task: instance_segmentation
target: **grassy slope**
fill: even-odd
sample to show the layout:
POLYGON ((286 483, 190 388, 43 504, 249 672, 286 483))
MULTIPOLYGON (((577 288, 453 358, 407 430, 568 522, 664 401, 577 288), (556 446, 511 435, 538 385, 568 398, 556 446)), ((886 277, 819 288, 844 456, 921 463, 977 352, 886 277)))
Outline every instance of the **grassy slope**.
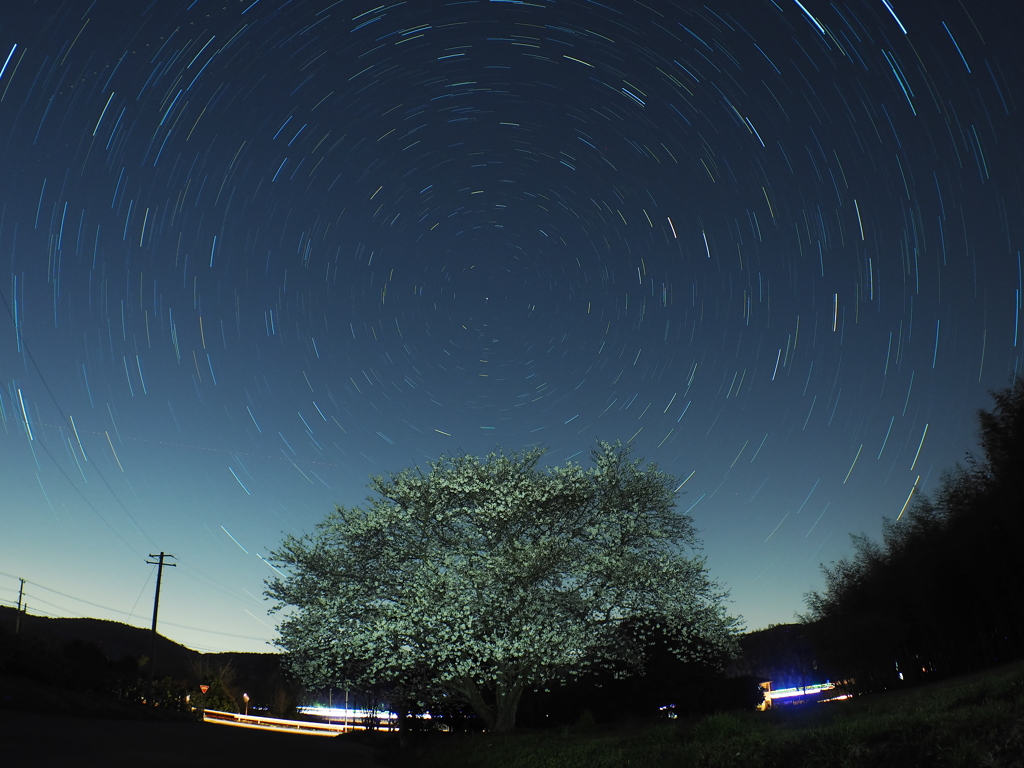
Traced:
POLYGON ((587 734, 568 732, 517 734, 504 738, 484 734, 451 737, 450 743, 440 737, 413 757, 394 763, 412 768, 619 768, 623 766, 694 766, 722 768, 795 768, 823 766, 888 766, 904 768, 911 766, 1007 767, 1024 765, 1024 664, 1016 664, 967 678, 829 704, 780 709, 766 713, 721 714, 690 723, 669 722, 634 730, 618 730, 587 734))

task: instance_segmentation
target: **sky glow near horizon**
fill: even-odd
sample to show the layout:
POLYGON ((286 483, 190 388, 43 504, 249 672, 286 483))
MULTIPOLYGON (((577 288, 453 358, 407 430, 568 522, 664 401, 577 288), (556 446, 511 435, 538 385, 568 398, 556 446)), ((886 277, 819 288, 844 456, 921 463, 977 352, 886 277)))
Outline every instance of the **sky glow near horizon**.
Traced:
POLYGON ((307 532, 335 506, 362 503, 368 479, 450 453, 545 446, 547 464, 582 461, 596 439, 631 441, 636 453, 679 478, 679 508, 694 515, 709 567, 751 629, 793 621, 807 591, 821 586, 818 565, 849 553, 848 532, 874 534, 975 446, 975 412, 1022 370, 1022 59, 1023 7, 936 0, 661 2, 395 2, 56 0, 22 5, 0 18, 0 296, 0 602, 14 604, 23 577, 31 613, 87 615, 149 626, 155 577, 150 554, 173 553, 177 567, 164 572, 159 621, 163 634, 200 650, 270 651, 274 622, 261 595, 270 553, 285 534, 307 532))

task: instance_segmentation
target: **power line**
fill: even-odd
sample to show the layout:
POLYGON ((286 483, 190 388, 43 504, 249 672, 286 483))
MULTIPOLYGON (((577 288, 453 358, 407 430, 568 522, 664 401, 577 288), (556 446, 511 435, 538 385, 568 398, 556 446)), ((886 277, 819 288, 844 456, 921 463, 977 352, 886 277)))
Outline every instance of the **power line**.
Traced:
MULTIPOLYGON (((2 290, 0 290, 0 300, 12 322, 19 345, 33 366, 43 386, 64 422, 74 423, 63 410, 26 341, 19 326, 15 315, 2 290)), ((84 493, 59 464, 44 441, 40 440, 39 444, 58 471, 88 506, 100 519, 133 553, 137 551, 128 542, 86 497, 84 493)), ((117 503, 142 535, 152 544, 152 540, 128 509, 98 466, 93 463, 93 469, 117 503)), ((27 419, 25 426, 30 441, 34 440, 27 419)))
MULTIPOLYGON (((77 601, 94 607, 124 615, 131 616, 131 614, 122 610, 116 609, 73 596, 31 581, 24 582, 33 586, 63 597, 77 601)), ((56 604, 49 603, 57 608, 56 604)))
MULTIPOLYGON (((96 608, 133 618, 135 614, 100 604, 62 592, 29 580, 24 580, 26 584, 96 608)), ((257 637, 213 630, 168 621, 164 621, 163 625, 202 633, 253 641, 268 641, 267 637, 257 637)), ((35 609, 34 613, 54 618, 96 618, 38 598, 38 602, 60 610, 64 615, 35 609)), ((15 600, 0 599, 0 602, 15 606, 15 600)), ((0 576, 4 576, 15 579, 20 578, 5 572, 0 572, 0 576)))

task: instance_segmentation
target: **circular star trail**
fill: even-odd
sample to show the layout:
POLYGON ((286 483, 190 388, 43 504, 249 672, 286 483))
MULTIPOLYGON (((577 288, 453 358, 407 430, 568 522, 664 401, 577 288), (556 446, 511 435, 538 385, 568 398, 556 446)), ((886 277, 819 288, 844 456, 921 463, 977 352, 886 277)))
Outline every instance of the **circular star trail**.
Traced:
POLYGON ((680 503, 701 529, 708 563, 751 629, 791 621, 819 580, 818 565, 848 553, 848 533, 876 532, 974 447, 974 412, 1021 371, 1023 206, 1020 9, 939 0, 755 1, 728 3, 608 1, 458 2, 57 0, 20 7, 0 20, 0 258, 3 264, 0 381, 3 534, 0 599, 13 603, 20 577, 28 579, 31 610, 146 622, 154 552, 175 553, 180 566, 164 579, 162 629, 196 648, 266 650, 275 633, 260 591, 272 568, 263 558, 286 534, 310 530, 332 507, 362 502, 367 479, 451 453, 545 446, 549 462, 584 461, 595 439, 621 440, 680 479, 680 503))

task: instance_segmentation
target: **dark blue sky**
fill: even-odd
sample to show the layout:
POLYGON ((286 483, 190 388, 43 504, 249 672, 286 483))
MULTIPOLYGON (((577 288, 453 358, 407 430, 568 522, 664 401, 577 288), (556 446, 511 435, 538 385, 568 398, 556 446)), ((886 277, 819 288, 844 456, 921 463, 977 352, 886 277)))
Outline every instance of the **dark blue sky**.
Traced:
POLYGON ((637 453, 684 480, 679 501, 701 529, 708 564, 752 629, 793 620, 806 592, 821 585, 818 566, 849 553, 848 532, 874 534, 974 446, 974 412, 1021 371, 1022 126, 1022 9, 1010 3, 740 0, 720 5, 678 1, 449 2, 51 0, 22 4, 0 17, 0 237, 4 323, 0 324, 0 600, 11 604, 24 577, 31 611, 149 623, 154 575, 146 556, 162 550, 179 558, 164 580, 161 614, 164 633, 199 649, 265 650, 274 633, 260 592, 271 568, 261 559, 288 533, 307 531, 337 504, 360 504, 369 478, 450 453, 546 446, 550 464, 584 460, 595 439, 633 441, 637 453))

